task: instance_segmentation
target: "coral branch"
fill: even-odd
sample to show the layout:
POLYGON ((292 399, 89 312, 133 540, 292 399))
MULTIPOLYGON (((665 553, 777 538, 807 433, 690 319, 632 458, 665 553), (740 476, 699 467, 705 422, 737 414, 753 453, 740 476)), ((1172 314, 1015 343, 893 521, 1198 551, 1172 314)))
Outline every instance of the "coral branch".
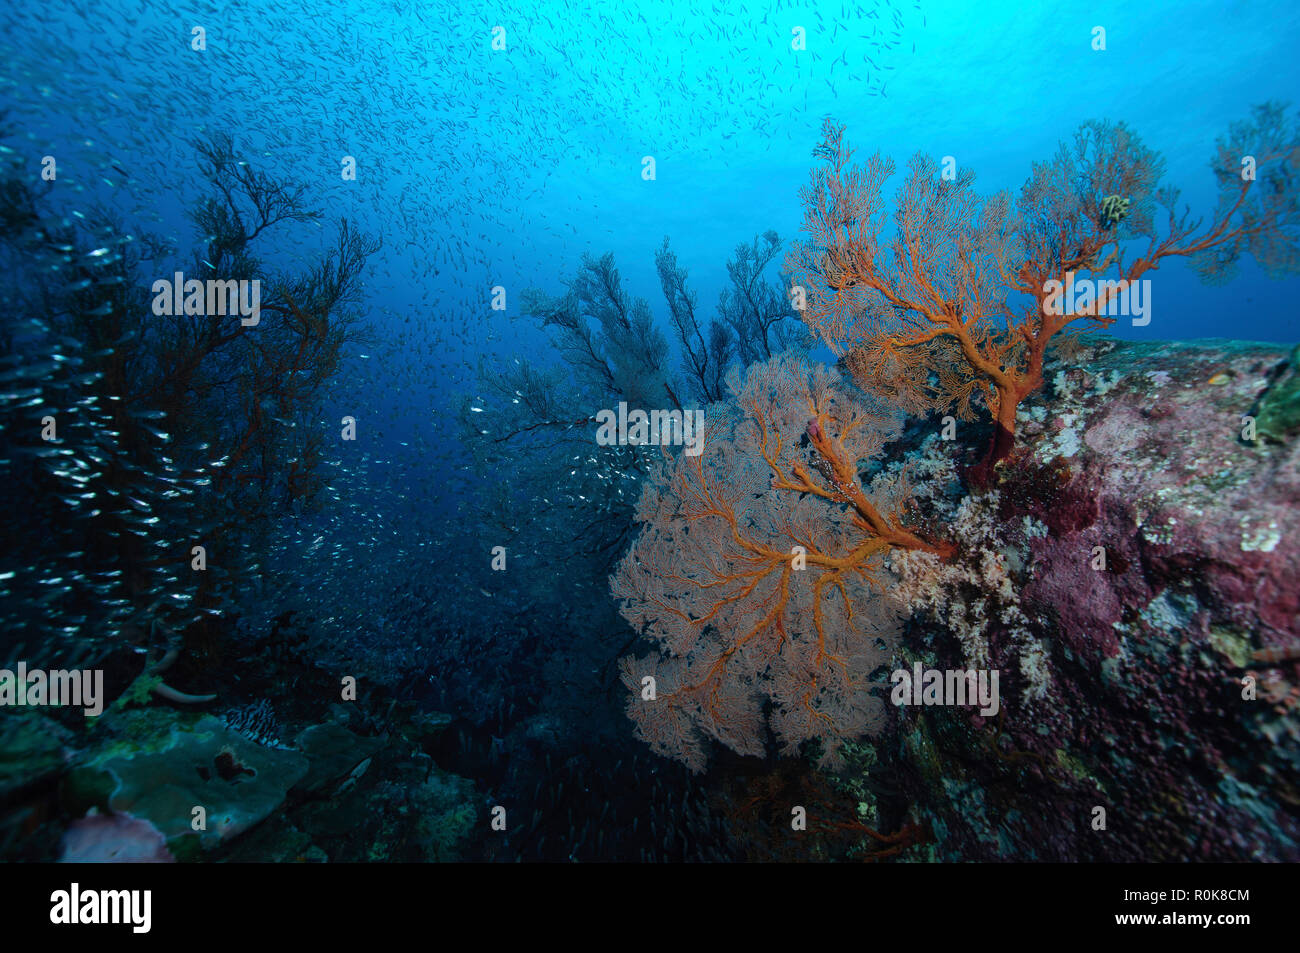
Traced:
POLYGON ((878 640, 891 633, 896 616, 879 603, 862 612, 881 590, 881 556, 893 547, 945 554, 947 547, 928 543, 902 525, 903 486, 868 495, 857 478, 856 462, 877 452, 893 430, 893 421, 871 410, 827 368, 782 356, 729 379, 735 402, 712 407, 702 455, 670 458, 659 464, 644 491, 637 516, 646 526, 611 581, 628 622, 659 645, 661 655, 623 661, 623 681, 633 693, 628 709, 642 736, 657 751, 701 771, 707 758, 705 743, 710 737, 743 754, 763 755, 769 728, 787 754, 816 739, 824 762, 835 762, 841 741, 862 735, 880 724, 881 712, 868 680, 885 658, 878 640))
POLYGON ((884 238, 884 186, 896 167, 878 153, 862 165, 853 165, 842 127, 826 119, 810 185, 802 189, 805 240, 793 245, 785 267, 807 298, 802 320, 838 355, 858 383, 912 413, 939 411, 972 420, 977 396, 986 404, 996 427, 985 461, 973 475, 983 477, 1014 448, 1017 406, 1043 384, 1042 368, 1049 342, 1066 332, 1105 329, 1116 321, 1118 297, 1168 257, 1190 257, 1205 279, 1225 278, 1242 252, 1251 252, 1273 276, 1300 271, 1300 206, 1295 165, 1300 152, 1300 136, 1277 105, 1258 106, 1251 122, 1236 124, 1220 144, 1213 166, 1220 183, 1220 205, 1207 228, 1174 213, 1177 191, 1156 188, 1164 162, 1122 123, 1088 122, 1051 162, 1036 165, 1016 204, 1007 193, 977 196, 969 169, 941 174, 934 160, 917 154, 896 197, 893 237, 884 238), (1114 278, 1099 281, 1095 296, 1076 307, 1060 308, 1055 298, 1077 274, 1106 272, 1114 266, 1114 278), (1146 250, 1124 265, 1124 241, 1146 239, 1146 250), (1156 230, 1151 211, 1157 203, 1170 212, 1164 236, 1156 230), (1247 159, 1258 174, 1240 174, 1247 159), (1029 301, 1019 312, 1011 302, 1029 301))

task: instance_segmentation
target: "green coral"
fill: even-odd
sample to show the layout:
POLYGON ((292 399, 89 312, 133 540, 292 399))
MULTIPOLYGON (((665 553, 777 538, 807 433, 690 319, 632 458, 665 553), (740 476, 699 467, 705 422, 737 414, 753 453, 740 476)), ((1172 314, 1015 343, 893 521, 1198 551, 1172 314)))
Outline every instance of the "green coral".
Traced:
POLYGON ((64 764, 64 747, 71 741, 69 732, 52 719, 32 710, 5 711, 0 718, 0 797, 6 796, 61 770, 64 764))
POLYGON ((1101 788, 1100 784, 1095 778, 1083 760, 1062 748, 1056 748, 1055 754, 1058 765, 1077 780, 1081 781, 1090 782, 1101 788))
POLYGON ((258 824, 282 804, 290 788, 307 773, 307 759, 298 752, 260 747, 229 729, 217 717, 187 715, 151 708, 124 713, 115 741, 83 759, 67 776, 64 793, 65 802, 73 811, 95 806, 146 818, 179 847, 210 849, 258 824), (207 828, 196 835, 191 826, 196 806, 206 810, 207 828), (199 843, 182 845, 178 841, 188 838, 199 843))
POLYGON ((1108 195, 1101 200, 1099 209, 1100 213, 1099 224, 1103 230, 1108 231, 1118 226, 1129 213, 1131 201, 1118 195, 1108 195))
POLYGON ((419 812, 417 827, 417 838, 425 858, 430 861, 444 862, 458 859, 462 843, 472 832, 477 818, 475 788, 472 781, 434 768, 424 785, 413 793, 413 800, 419 812))
POLYGON ((110 711, 120 711, 129 707, 139 707, 147 705, 152 699, 154 687, 162 683, 162 675, 152 674, 146 672, 137 677, 122 695, 117 698, 110 707, 110 711))
POLYGON ((1283 444, 1300 429, 1300 344, 1290 354, 1289 365, 1283 376, 1264 393, 1259 402, 1254 415, 1256 422, 1256 443, 1265 439, 1283 444))
POLYGON ((1229 660, 1235 668, 1245 668, 1251 663, 1251 642, 1249 634, 1243 633, 1234 629, 1220 626, 1211 626, 1209 630, 1209 640, 1214 649, 1229 660))

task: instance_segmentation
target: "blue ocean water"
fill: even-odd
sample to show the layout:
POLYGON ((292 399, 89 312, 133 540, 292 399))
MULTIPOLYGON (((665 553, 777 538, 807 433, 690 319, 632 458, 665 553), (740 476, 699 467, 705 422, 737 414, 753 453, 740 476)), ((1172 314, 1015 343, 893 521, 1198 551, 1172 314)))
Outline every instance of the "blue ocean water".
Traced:
MULTIPOLYGON (((523 313, 528 288, 559 296, 588 256, 611 254, 629 299, 644 299, 677 367, 680 357, 654 258, 667 237, 706 323, 730 281, 726 265, 739 245, 774 230, 785 245, 800 237, 801 199, 826 116, 844 125, 860 159, 879 151, 900 164, 919 151, 974 171, 979 192, 1014 191, 1086 120, 1124 121, 1165 160, 1164 178, 1196 218, 1215 212, 1214 143, 1259 102, 1293 100, 1300 91, 1300 8, 1223 0, 1127 2, 963 0, 834 0, 821 4, 560 2, 465 4, 238 2, 161 7, 146 0, 9 5, 0 15, 0 131, 10 169, 67 222, 114 219, 136 248, 151 234, 186 268, 202 248, 194 211, 210 192, 194 143, 229 135, 242 162, 292 186, 320 220, 272 230, 258 251, 266 280, 310 268, 330 245, 339 218, 383 241, 359 275, 352 307, 365 331, 340 350, 340 368, 301 424, 328 433, 322 506, 278 512, 221 608, 248 640, 294 612, 310 618, 322 664, 359 665, 403 700, 461 712, 467 752, 505 735, 513 708, 539 713, 529 732, 562 736, 608 700, 611 660, 628 637, 609 598, 608 567, 627 547, 624 535, 583 551, 598 524, 628 518, 637 486, 616 489, 616 512, 530 464, 517 443, 474 445, 475 414, 489 415, 488 386, 522 358, 550 370, 570 367, 549 330, 523 313), (489 565, 494 546, 506 545, 519 571, 500 575, 489 565), (359 425, 356 445, 332 440, 346 417, 359 425), (41 175, 50 156, 59 170, 53 182, 41 175), (571 672, 555 656, 582 660, 571 672)), ((1230 283, 1204 285, 1185 261, 1171 258, 1152 273, 1151 323, 1118 322, 1109 333, 1137 340, 1224 338, 1293 344, 1300 335, 1300 276, 1273 280, 1248 258, 1230 283)), ((145 285, 175 269, 144 265, 145 285)), ((569 476, 595 462, 576 452, 569 476)))
MULTIPOLYGON (((369 313, 408 354, 433 354, 442 377, 425 374, 413 386, 459 392, 461 360, 506 343, 522 330, 485 308, 491 285, 555 287, 583 252, 613 252, 630 294, 660 303, 652 252, 669 235, 707 310, 725 283, 725 262, 735 245, 769 229, 793 239, 799 226, 799 197, 823 115, 844 122, 860 153, 949 155, 977 173, 981 190, 1016 189, 1086 119, 1124 120, 1166 158, 1167 176, 1196 215, 1213 211, 1213 179, 1208 167, 1215 139, 1259 101, 1288 99, 1300 85, 1292 50, 1300 12, 1239 2, 1149 3, 900 2, 799 5, 619 4, 437 5, 411 10, 399 4, 228 4, 161 11, 148 4, 49 4, 6 11, 4 95, 34 152, 59 154, 80 200, 140 209, 169 233, 184 236, 187 184, 194 182, 191 138, 205 130, 224 129, 307 188, 311 199, 386 236, 386 246, 367 279, 369 313), (348 184, 337 173, 342 155, 356 156, 360 175, 348 184), (194 25, 209 31, 206 52, 189 49, 194 25), (807 29, 807 50, 791 52, 791 29, 807 29), (640 177, 644 155, 657 158, 656 181, 640 177), (491 49, 495 26, 504 27, 506 50, 491 49), (1091 48, 1096 26, 1106 29, 1105 51, 1091 48)), ((1297 280, 1268 282, 1250 262, 1232 286, 1206 288, 1177 260, 1161 267, 1155 321, 1115 332, 1148 338, 1235 337, 1279 342, 1294 339, 1297 280)))

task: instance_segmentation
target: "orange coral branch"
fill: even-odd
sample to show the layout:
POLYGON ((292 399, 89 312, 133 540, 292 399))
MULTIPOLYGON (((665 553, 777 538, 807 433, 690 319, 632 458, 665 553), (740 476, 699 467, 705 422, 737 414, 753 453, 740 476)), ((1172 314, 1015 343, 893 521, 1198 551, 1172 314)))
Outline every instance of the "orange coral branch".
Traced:
POLYGON ((775 709, 773 729, 787 751, 814 737, 822 741, 825 757, 833 758, 842 739, 862 734, 872 723, 874 704, 864 680, 873 667, 859 662, 875 653, 871 632, 883 622, 855 611, 880 588, 880 557, 893 546, 947 554, 949 547, 925 541, 882 510, 860 486, 855 463, 884 442, 885 421, 871 415, 826 371, 789 358, 755 366, 737 394, 741 416, 709 425, 702 456, 669 458, 647 488, 639 516, 647 525, 611 582, 629 622, 662 645, 662 659, 624 660, 624 682, 639 694, 642 678, 654 674, 655 698, 633 697, 628 710, 651 746, 698 769, 704 765, 702 739, 709 736, 747 754, 764 751, 763 696, 775 709), (791 408, 806 408, 810 416, 804 428, 791 408))
MULTIPOLYGON (((822 160, 801 194, 806 240, 792 246, 785 266, 807 297, 803 318, 863 385, 915 412, 955 407, 963 417, 976 390, 987 396, 996 429, 983 472, 1013 449, 1018 404, 1043 385, 1043 366, 1049 342, 1072 325, 1105 329, 1116 319, 1106 314, 1115 296, 1169 257, 1194 256, 1216 249, 1236 250, 1297 226, 1294 180, 1274 176, 1271 191, 1252 204, 1253 179, 1234 176, 1236 157, 1252 151, 1258 165, 1291 161, 1300 151, 1274 107, 1262 107, 1254 125, 1234 129, 1235 144, 1221 143, 1217 166, 1226 199, 1207 230, 1173 215, 1173 192, 1158 196, 1171 209, 1166 236, 1156 237, 1146 209, 1161 163, 1123 124, 1089 123, 1051 164, 1036 166, 1016 213, 1008 195, 976 196, 970 172, 941 176, 933 160, 917 155, 897 196, 896 235, 888 241, 881 237, 884 183, 894 172, 893 162, 877 153, 863 165, 851 165, 843 127, 827 120, 815 156, 822 160), (1118 262, 1118 283, 1104 286, 1090 306, 1057 315, 1048 305, 1051 285, 1078 271, 1101 272, 1118 262), (1136 207, 1133 235, 1152 235, 1145 254, 1123 267, 1117 226, 1132 204, 1136 207), (1006 305, 1010 294, 1028 295, 1033 304, 1017 318, 1006 305), (1126 202, 1119 217, 1103 210, 1102 196, 1126 202), (1262 139, 1266 147, 1251 151, 1246 140, 1262 139)), ((1295 267, 1294 241, 1258 242, 1277 270, 1295 267)))

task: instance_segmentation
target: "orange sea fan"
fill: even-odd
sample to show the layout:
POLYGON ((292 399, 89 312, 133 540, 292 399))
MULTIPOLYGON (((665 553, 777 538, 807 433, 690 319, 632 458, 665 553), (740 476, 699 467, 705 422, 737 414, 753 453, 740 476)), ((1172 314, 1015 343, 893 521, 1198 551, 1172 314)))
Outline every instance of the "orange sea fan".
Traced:
POLYGON ((1188 257, 1205 280, 1221 280, 1247 251, 1274 277, 1300 270, 1300 180, 1291 172, 1300 148, 1300 130, 1276 104, 1265 104, 1221 139, 1212 165, 1221 188, 1219 205, 1207 226, 1176 210, 1177 190, 1157 187, 1164 163, 1124 123, 1087 122, 1050 162, 1036 163, 1016 202, 1008 192, 979 195, 970 170, 944 167, 920 153, 912 158, 888 216, 883 188, 896 169, 892 160, 877 153, 858 165, 844 139, 844 127, 826 119, 810 183, 802 191, 804 241, 793 243, 785 267, 802 299, 802 317, 863 387, 911 414, 937 411, 970 418, 978 395, 992 416, 996 431, 978 478, 1013 450, 1018 405, 1043 385, 1043 364, 1049 344, 1062 333, 1106 329, 1116 321, 1118 298, 1167 257, 1188 257), (1099 276, 1097 295, 1076 309, 1056 306, 1061 287, 1088 273, 1099 276), (1169 212, 1166 227, 1158 230, 1153 212, 1157 204, 1169 212), (1254 178, 1242 174, 1243 156, 1259 167, 1254 178))
POLYGON ((792 357, 780 357, 731 378, 732 402, 710 407, 703 454, 663 459, 648 482, 637 512, 643 530, 610 582, 627 621, 658 646, 659 654, 623 660, 623 679, 632 694, 627 707, 641 737, 660 753, 703 770, 709 738, 746 755, 764 754, 768 729, 786 754, 816 739, 824 763, 836 761, 842 741, 870 732, 881 723, 882 709, 871 689, 871 673, 887 660, 898 617, 881 599, 883 553, 895 546, 943 552, 900 524, 897 505, 881 506, 866 494, 857 475, 857 461, 874 455, 894 432, 894 420, 871 406, 833 370, 792 357))

